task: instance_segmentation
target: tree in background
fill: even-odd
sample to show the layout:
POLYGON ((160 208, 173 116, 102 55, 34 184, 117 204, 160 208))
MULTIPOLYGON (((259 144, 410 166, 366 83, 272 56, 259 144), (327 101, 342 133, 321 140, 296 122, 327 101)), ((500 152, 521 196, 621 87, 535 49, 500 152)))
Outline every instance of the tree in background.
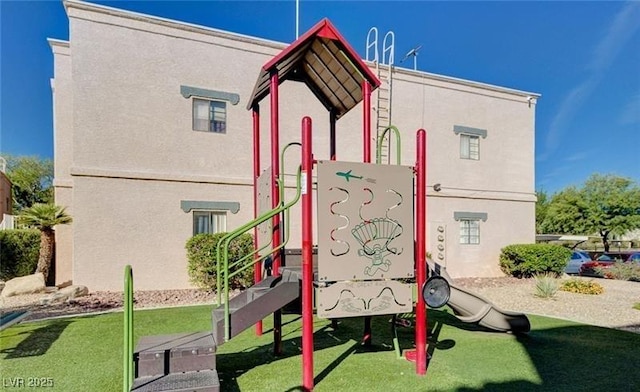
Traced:
POLYGON ((640 228, 640 187, 631 179, 610 175, 593 174, 585 183, 582 188, 568 187, 553 196, 548 206, 547 212, 540 228, 546 233, 591 235, 596 233, 601 237, 606 253, 610 247, 609 239, 612 234, 622 235, 629 231, 640 228))
POLYGON ((40 249, 36 273, 41 272, 44 276, 45 281, 47 281, 54 253, 55 237, 54 226, 72 223, 72 218, 66 213, 65 208, 51 204, 45 204, 37 203, 23 210, 18 218, 21 223, 27 226, 40 230, 40 249))
POLYGON ((49 159, 44 159, 34 156, 15 156, 7 155, 5 158, 7 162, 6 174, 12 183, 13 211, 18 213, 24 209, 32 206, 37 203, 43 203, 45 204, 53 202, 53 189, 52 184, 54 173, 53 161, 49 159))
POLYGON ((550 200, 546 192, 542 191, 537 191, 536 194, 537 198, 536 203, 536 208, 535 212, 536 216, 536 234, 543 234, 542 225, 547 214, 548 209, 550 200))

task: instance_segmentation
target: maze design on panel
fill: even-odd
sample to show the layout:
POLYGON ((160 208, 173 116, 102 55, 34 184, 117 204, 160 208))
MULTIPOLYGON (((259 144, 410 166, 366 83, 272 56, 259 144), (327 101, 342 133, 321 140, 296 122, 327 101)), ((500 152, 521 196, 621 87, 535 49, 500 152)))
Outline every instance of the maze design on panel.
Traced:
POLYGON ((319 254, 318 279, 322 281, 366 280, 405 278, 413 276, 413 168, 404 166, 379 165, 347 162, 321 161, 318 165, 318 250, 319 254))

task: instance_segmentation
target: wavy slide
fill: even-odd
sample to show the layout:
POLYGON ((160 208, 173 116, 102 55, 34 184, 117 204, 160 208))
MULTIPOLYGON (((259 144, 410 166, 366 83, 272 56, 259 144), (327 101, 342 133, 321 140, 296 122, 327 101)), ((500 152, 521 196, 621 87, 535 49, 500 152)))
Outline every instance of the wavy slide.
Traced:
POLYGON ((501 310, 488 300, 478 295, 456 286, 452 282, 452 280, 445 270, 438 264, 429 259, 428 263, 431 273, 441 276, 448 282, 451 288, 451 293, 450 298, 447 304, 453 309, 458 319, 463 322, 468 323, 475 323, 490 329, 501 332, 526 333, 530 331, 530 322, 526 315, 521 313, 501 310))

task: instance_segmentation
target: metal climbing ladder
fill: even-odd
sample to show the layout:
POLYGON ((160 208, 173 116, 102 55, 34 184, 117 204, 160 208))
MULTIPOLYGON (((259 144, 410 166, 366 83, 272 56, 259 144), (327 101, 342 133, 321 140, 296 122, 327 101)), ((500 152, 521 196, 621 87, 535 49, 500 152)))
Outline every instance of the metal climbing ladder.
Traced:
POLYGON ((378 31, 376 27, 372 27, 367 36, 366 60, 374 62, 377 76, 381 83, 377 91, 376 105, 374 109, 376 112, 376 145, 381 146, 380 154, 381 160, 379 163, 391 164, 391 137, 385 138, 385 130, 391 126, 392 112, 392 98, 393 76, 394 54, 395 36, 393 31, 387 32, 384 37, 382 51, 382 59, 379 58, 378 43, 378 31))

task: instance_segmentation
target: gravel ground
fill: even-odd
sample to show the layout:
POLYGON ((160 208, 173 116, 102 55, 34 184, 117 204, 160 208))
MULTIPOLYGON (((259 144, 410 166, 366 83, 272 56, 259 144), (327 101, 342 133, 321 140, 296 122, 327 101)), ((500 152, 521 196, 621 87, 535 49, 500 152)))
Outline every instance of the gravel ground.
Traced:
MULTIPOLYGON (((535 296, 535 282, 530 279, 500 278, 465 278, 455 280, 455 284, 488 299, 501 309, 574 320, 582 323, 627 330, 640 334, 640 310, 633 309, 633 305, 640 302, 640 282, 634 282, 599 279, 594 280, 604 287, 604 293, 599 295, 576 294, 559 291, 554 299, 543 299, 535 296)), ((12 310, 29 310, 31 313, 25 321, 60 316, 88 313, 121 310, 123 301, 122 292, 94 292, 66 303, 44 306, 39 303, 44 294, 0 298, 0 309, 3 313, 12 310)), ((212 304, 215 300, 215 293, 197 290, 168 290, 166 291, 135 291, 134 296, 135 309, 203 304, 212 304)))
MULTIPOLYGON (((0 297, 0 308, 3 312, 17 310, 29 310, 30 314, 25 321, 47 318, 88 313, 116 311, 123 309, 123 292, 96 291, 67 302, 41 306, 40 301, 49 294, 35 294, 10 297, 0 297)), ((214 292, 192 289, 185 289, 181 290, 143 291, 134 291, 134 309, 180 306, 204 304, 212 304, 217 300, 214 292)))
MULTIPOLYGON (((494 279, 457 279, 455 283, 490 300, 498 307, 502 309, 566 319, 588 324, 625 330, 640 333, 640 310, 633 309, 633 305, 640 302, 640 282, 635 282, 604 279, 592 279, 604 288, 604 293, 599 295, 580 294, 558 291, 554 299, 544 299, 535 296, 535 282, 531 279, 498 278, 494 279)), ((593 280, 581 277, 577 279, 588 280, 593 280)))

